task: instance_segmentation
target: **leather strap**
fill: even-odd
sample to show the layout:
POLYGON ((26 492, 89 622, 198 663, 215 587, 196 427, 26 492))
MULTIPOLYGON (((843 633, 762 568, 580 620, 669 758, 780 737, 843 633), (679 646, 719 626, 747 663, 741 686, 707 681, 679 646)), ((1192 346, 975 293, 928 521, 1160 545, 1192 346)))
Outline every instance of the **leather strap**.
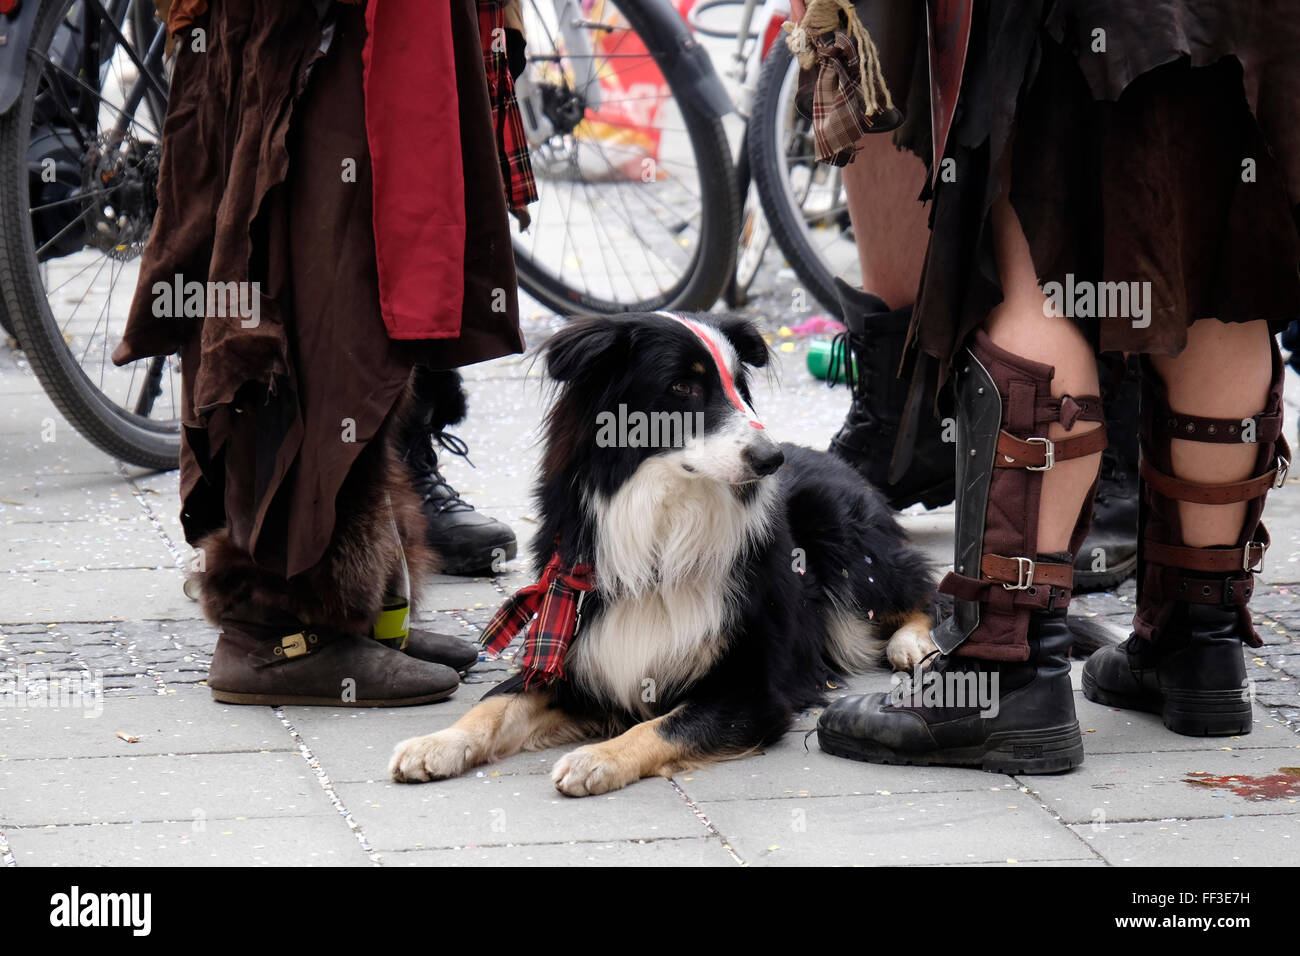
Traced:
POLYGON ((1144 554, 1151 563, 1182 570, 1219 573, 1242 573, 1261 567, 1269 541, 1269 537, 1261 524, 1262 538, 1251 542, 1244 547, 1228 548, 1194 548, 1162 544, 1150 541, 1144 543, 1144 554))
POLYGON ((1155 492, 1167 498, 1198 504, 1217 505, 1248 501, 1262 496, 1277 485, 1278 471, 1277 467, 1262 475, 1241 481, 1218 484, 1210 484, 1194 482, 1167 475, 1159 471, 1143 457, 1139 463, 1140 476, 1155 492))
POLYGON ((1178 601, 1195 604, 1240 607, 1248 604, 1254 589, 1253 575, 1230 575, 1220 579, 1193 578, 1176 568, 1165 568, 1157 575, 1148 575, 1145 580, 1150 584, 1155 584, 1153 597, 1161 600, 1178 601))
MULTIPOLYGON (((1212 418, 1180 414, 1165 408, 1157 419, 1169 437, 1205 443, 1240 444, 1245 430, 1242 420, 1212 418)), ((1280 412, 1272 413, 1260 413, 1251 417, 1255 423, 1253 441, 1260 443, 1272 443, 1282 435, 1283 417, 1280 412)))
POLYGON ((1022 586, 1045 585, 1069 589, 1073 587, 1074 568, 1070 565, 1036 562, 1027 558, 1009 558, 998 555, 986 554, 981 557, 981 571, 984 576, 1000 583, 1022 586))
POLYGON ((1043 610, 1066 607, 1072 597, 1072 591, 1067 588, 1035 584, 1025 588, 1004 589, 1001 582, 989 579, 975 579, 950 571, 939 584, 938 591, 960 600, 978 602, 990 607, 995 602, 1017 608, 1032 610, 1043 610))
POLYGON ((1081 435, 1060 439, 1035 438, 1020 439, 1003 430, 999 433, 994 467, 1005 468, 1027 468, 1037 470, 1049 470, 1056 462, 1078 458, 1103 451, 1107 446, 1107 435, 1104 426, 1081 435))
POLYGON ((246 657, 258 667, 274 666, 315 652, 320 649, 320 635, 315 631, 308 632, 304 630, 281 638, 273 642, 259 644, 257 648, 250 651, 246 657))

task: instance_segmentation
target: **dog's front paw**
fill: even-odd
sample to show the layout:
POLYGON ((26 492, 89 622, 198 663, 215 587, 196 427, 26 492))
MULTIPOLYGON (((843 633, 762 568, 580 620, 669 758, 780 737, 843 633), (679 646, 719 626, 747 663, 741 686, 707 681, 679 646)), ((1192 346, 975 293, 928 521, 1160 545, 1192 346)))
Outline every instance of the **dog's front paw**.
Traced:
POLYGON ((913 624, 906 624, 895 632, 889 640, 886 649, 886 656, 894 670, 912 671, 919 666, 926 657, 938 649, 931 638, 929 629, 913 624))
POLYGON ((433 734, 408 739, 397 744, 388 769, 395 782, 420 782, 457 776, 473 765, 473 750, 469 733, 455 728, 450 728, 433 734))
POLYGON ((581 747, 561 757, 553 767, 552 780, 557 789, 568 796, 578 797, 605 793, 625 786, 637 779, 636 775, 624 769, 600 744, 581 747))

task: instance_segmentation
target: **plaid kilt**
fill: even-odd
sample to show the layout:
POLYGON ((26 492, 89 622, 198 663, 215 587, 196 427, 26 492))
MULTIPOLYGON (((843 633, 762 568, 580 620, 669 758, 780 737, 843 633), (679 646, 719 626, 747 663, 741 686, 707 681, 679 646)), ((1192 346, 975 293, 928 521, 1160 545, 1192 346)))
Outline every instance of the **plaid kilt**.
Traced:
POLYGON ((514 91, 514 78, 510 72, 506 34, 506 0, 478 0, 479 27, 492 110, 492 123, 496 136, 507 205, 510 210, 521 209, 538 198, 522 119, 514 91))

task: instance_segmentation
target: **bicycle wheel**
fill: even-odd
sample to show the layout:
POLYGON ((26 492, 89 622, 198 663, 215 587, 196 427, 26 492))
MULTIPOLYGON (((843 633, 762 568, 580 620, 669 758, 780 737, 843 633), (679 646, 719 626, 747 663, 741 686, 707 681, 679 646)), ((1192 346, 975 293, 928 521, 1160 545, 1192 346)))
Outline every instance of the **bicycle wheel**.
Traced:
POLYGON ((760 76, 748 138, 751 170, 773 237, 797 276, 826 310, 839 318, 841 310, 832 281, 837 275, 856 288, 861 286, 861 271, 839 168, 816 163, 811 122, 811 104, 799 95, 799 65, 784 42, 776 42, 765 59, 760 76))
POLYGON ((694 108, 666 76, 667 51, 654 48, 639 0, 529 0, 525 5, 528 63, 516 86, 540 199, 530 207, 532 222, 527 232, 516 230, 514 245, 521 286, 544 304, 562 314, 580 311, 603 314, 664 309, 708 309, 718 298, 733 271, 739 212, 733 164, 721 121, 694 108))
POLYGON ((0 122, 0 287, 18 338, 46 392, 67 420, 86 438, 113 457, 152 469, 175 468, 179 457, 181 404, 178 360, 173 357, 146 359, 118 370, 109 358, 119 339, 136 283, 139 259, 152 227, 161 136, 157 121, 167 98, 162 63, 163 34, 149 0, 109 0, 105 3, 45 0, 37 12, 21 98, 0 122))

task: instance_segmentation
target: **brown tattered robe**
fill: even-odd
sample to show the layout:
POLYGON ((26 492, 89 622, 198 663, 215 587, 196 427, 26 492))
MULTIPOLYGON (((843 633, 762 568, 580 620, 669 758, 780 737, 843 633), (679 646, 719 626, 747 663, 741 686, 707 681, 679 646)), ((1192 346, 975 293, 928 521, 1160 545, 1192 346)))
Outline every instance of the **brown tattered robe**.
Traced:
MULTIPOLYGON (((444 17, 454 56, 441 89, 409 89, 411 97, 456 97, 463 176, 463 286, 445 290, 464 297, 457 338, 395 342, 386 332, 378 294, 372 188, 362 77, 365 13, 360 6, 333 4, 325 32, 311 3, 259 2, 202 4, 190 1, 170 10, 178 52, 164 132, 158 215, 143 261, 126 333, 113 358, 119 363, 180 351, 184 392, 181 468, 182 521, 191 544, 224 525, 231 545, 252 556, 260 570, 291 579, 313 568, 349 529, 336 527, 336 499, 355 463, 392 415, 415 363, 450 368, 521 351, 512 253, 473 0, 421 6, 419 16, 444 17), (152 287, 178 274, 186 280, 260 282, 260 314, 257 328, 244 328, 239 319, 186 320, 154 317, 152 287), (189 24, 206 29, 206 53, 189 48, 189 24), (341 174, 346 160, 355 160, 355 182, 341 174)), ((410 191, 447 189, 446 182, 411 182, 410 191)), ((446 243, 449 235, 430 228, 429 242, 446 243)), ((357 469, 379 470, 372 454, 357 469)), ((368 480, 368 474, 355 474, 349 487, 368 480)))

